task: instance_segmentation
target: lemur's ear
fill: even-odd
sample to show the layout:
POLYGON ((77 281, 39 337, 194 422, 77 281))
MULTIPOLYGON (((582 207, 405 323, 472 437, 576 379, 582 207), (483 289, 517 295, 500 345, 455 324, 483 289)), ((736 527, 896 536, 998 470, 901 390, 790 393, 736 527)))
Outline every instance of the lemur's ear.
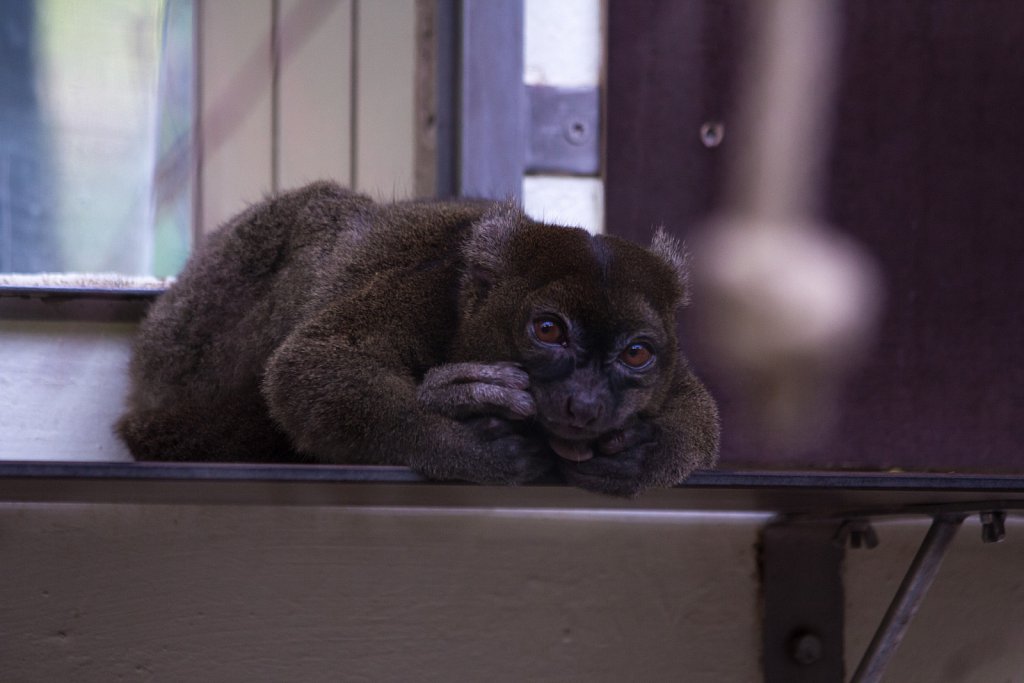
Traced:
POLYGON ((463 252, 466 268, 464 284, 470 285, 477 290, 487 290, 500 278, 509 262, 508 253, 512 238, 524 219, 523 211, 511 200, 497 205, 482 216, 474 226, 470 237, 463 247, 463 252))
POLYGON ((662 260, 674 274, 678 293, 678 306, 684 306, 690 303, 689 265, 690 256, 685 244, 668 234, 663 227, 659 226, 654 234, 650 248, 651 252, 662 260))

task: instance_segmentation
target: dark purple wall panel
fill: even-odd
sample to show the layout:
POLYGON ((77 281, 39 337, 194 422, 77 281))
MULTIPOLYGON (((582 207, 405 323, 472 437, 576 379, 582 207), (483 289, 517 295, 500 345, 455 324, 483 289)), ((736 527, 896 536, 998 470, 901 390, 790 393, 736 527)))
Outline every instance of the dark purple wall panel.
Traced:
MULTIPOLYGON (((880 340, 869 362, 847 388, 843 419, 834 440, 819 453, 770 455, 750 447, 723 391, 711 384, 725 405, 725 466, 850 467, 997 471, 1024 470, 1024 68, 1024 5, 1016 0, 903 0, 893 3, 847 2, 835 136, 825 200, 828 218, 858 238, 882 263, 888 296, 880 340)), ((741 33, 738 3, 718 0, 610 0, 606 209, 609 231, 644 240, 652 224, 664 223, 683 236, 713 206, 720 183, 720 156, 730 143, 731 97, 741 33), (707 150, 698 139, 702 121, 724 119, 727 129, 724 146, 707 150)))

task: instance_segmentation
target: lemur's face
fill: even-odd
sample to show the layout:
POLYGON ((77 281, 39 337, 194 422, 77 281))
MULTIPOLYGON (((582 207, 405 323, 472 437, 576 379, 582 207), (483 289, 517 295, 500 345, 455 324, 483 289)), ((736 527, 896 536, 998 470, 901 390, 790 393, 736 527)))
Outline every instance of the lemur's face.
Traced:
POLYGON ((544 433, 553 451, 564 459, 578 462, 591 458, 595 439, 627 426, 639 414, 658 411, 672 381, 677 356, 674 314, 683 293, 679 277, 665 259, 638 245, 612 237, 590 235, 583 230, 544 225, 525 220, 517 226, 505 249, 502 271, 463 322, 467 341, 456 348, 458 360, 511 361, 525 368, 536 407, 535 426, 544 433))
POLYGON ((517 325, 519 360, 530 376, 530 389, 537 406, 537 422, 547 435, 552 448, 562 458, 577 461, 589 459, 592 454, 591 443, 600 436, 621 428, 663 394, 671 377, 676 354, 672 320, 664 320, 637 290, 595 286, 584 274, 574 273, 551 283, 535 292, 525 304, 523 314, 517 325))

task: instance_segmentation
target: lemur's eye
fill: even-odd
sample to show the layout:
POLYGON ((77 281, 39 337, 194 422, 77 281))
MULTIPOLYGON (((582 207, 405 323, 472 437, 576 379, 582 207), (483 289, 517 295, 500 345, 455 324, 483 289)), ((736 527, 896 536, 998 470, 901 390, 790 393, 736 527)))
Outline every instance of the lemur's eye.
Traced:
POLYGON ((628 345, 619 355, 619 360, 630 368, 639 369, 647 366, 653 361, 654 353, 650 346, 643 342, 635 342, 628 345))
POLYGON ((567 344, 567 337, 564 324, 558 318, 551 316, 541 316, 533 320, 533 330, 537 340, 543 344, 552 345, 561 345, 563 346, 567 344))

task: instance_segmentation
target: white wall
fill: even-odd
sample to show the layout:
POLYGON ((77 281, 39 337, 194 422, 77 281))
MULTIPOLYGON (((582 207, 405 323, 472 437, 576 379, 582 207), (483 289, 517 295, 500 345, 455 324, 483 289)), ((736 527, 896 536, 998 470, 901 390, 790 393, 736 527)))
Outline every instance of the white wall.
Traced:
MULTIPOLYGON (((602 81, 603 38, 602 23, 603 10, 601 0, 525 0, 525 47, 524 80, 529 85, 572 87, 598 87, 602 81)), ((593 232, 601 232, 604 226, 603 183, 600 177, 555 176, 551 175, 526 175, 523 184, 523 201, 526 212, 533 217, 545 221, 585 228, 593 232)))
POLYGON ((17 321, 0 319, 0 460, 59 460, 114 461, 131 460, 130 453, 113 434, 113 424, 122 410, 127 390, 127 368, 134 325, 125 324, 39 321, 17 321))

